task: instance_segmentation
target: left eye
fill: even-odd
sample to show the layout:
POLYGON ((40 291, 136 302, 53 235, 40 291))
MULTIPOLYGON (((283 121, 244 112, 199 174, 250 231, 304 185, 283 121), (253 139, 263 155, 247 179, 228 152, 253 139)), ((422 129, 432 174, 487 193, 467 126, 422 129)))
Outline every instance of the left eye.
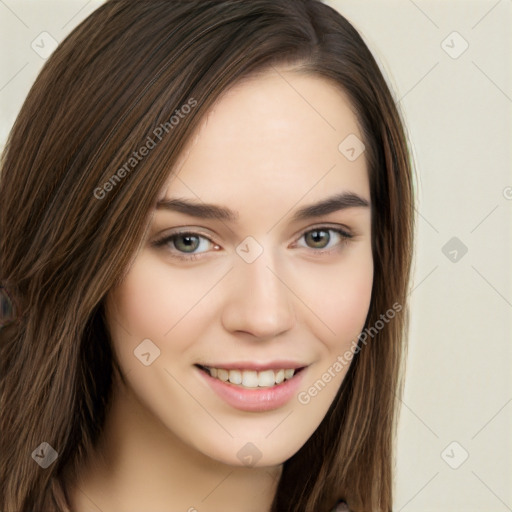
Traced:
POLYGON ((319 249, 323 250, 327 248, 328 244, 337 237, 341 243, 345 242, 347 239, 351 238, 351 235, 339 229, 329 228, 317 228, 306 232, 301 236, 301 240, 304 237, 307 243, 313 244, 308 247, 315 249, 319 249), (336 237, 332 237, 331 233, 335 233, 336 237))
MULTIPOLYGON (((163 247, 167 246, 172 257, 185 260, 189 260, 199 258, 202 253, 207 252, 209 243, 217 249, 221 248, 207 237, 194 232, 182 232, 180 233, 174 233, 152 243, 156 247, 163 247), (204 251, 197 251, 202 248, 204 251)), ((305 239, 307 246, 301 245, 299 246, 313 249, 317 253, 330 252, 333 247, 329 247, 330 242, 338 240, 338 244, 334 244, 334 248, 341 246, 354 236, 340 229, 323 227, 305 231, 298 240, 305 239), (334 233, 335 236, 330 235, 334 233)))

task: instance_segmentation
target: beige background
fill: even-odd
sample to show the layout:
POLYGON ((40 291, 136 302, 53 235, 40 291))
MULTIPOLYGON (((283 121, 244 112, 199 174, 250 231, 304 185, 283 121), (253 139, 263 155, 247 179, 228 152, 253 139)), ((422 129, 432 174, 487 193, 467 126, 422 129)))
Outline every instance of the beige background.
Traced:
MULTIPOLYGON (((408 127, 415 160, 418 204, 417 245, 413 282, 411 288, 412 322, 407 379, 399 432, 395 510, 407 512, 512 511, 512 439, 511 330, 512 294, 511 277, 512 143, 512 92, 511 41, 512 0, 447 1, 419 0, 382 1, 332 0, 327 2, 347 17, 363 35, 392 86, 408 127)), ((51 37, 60 42, 77 24, 103 2, 99 0, 24 1, 0 0, 0 145, 4 143, 14 119, 51 46, 51 37)))

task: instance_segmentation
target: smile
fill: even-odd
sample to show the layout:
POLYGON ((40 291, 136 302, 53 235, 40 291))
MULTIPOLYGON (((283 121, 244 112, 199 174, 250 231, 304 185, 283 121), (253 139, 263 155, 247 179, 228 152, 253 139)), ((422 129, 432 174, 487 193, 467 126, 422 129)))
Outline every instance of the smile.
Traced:
POLYGON ((200 366, 201 369, 206 372, 212 377, 224 382, 229 382, 240 387, 252 389, 257 388, 269 388, 280 384, 287 380, 292 379, 300 369, 280 369, 276 370, 270 369, 260 371, 240 369, 228 369, 200 366))
POLYGON ((287 404, 297 395, 298 389, 307 371, 307 367, 283 362, 264 365, 252 364, 253 368, 247 369, 246 366, 251 366, 251 363, 229 364, 230 368, 221 368, 222 364, 208 366, 200 364, 195 365, 199 376, 207 386, 225 402, 232 407, 241 411, 260 412, 275 410, 287 404), (287 364, 296 368, 286 368, 287 364))

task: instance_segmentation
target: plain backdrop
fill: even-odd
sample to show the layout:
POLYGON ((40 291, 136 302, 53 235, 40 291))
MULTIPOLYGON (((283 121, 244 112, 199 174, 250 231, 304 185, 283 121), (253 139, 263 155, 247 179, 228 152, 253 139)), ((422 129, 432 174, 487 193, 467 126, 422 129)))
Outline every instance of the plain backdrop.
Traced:
MULTIPOLYGON (((414 271, 411 286, 411 326, 406 384, 399 427, 395 510, 407 512, 503 512, 512 510, 512 349, 511 222, 512 200, 511 150, 512 132, 512 0, 447 1, 419 0, 332 0, 327 2, 354 23, 371 49, 392 88, 408 130, 414 160, 418 216, 414 271)), ((3 145, 24 99, 54 42, 61 41, 75 26, 103 2, 96 0, 27 1, 0 0, 0 144, 3 145)))

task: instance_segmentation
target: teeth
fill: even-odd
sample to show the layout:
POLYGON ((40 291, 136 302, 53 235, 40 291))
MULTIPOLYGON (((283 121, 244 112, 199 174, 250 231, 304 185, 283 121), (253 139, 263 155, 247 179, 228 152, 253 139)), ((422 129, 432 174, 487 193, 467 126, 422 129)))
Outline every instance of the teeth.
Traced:
MULTIPOLYGON (((228 381, 229 376, 229 372, 226 370, 222 369, 218 369, 217 372, 217 378, 225 382, 228 381)), ((211 372, 209 373, 213 376, 211 372)))
POLYGON ((213 368, 205 367, 212 377, 216 378, 224 382, 228 381, 233 384, 249 388, 266 387, 271 387, 275 385, 280 384, 285 380, 291 379, 295 373, 295 369, 264 370, 259 372, 251 370, 229 370, 218 368, 213 368))
POLYGON ((236 370, 230 370, 229 373, 229 381, 234 384, 241 384, 242 382, 242 375, 240 371, 236 370))
POLYGON ((259 377, 258 386, 261 387, 268 387, 272 386, 276 383, 275 380, 275 375, 273 370, 265 370, 267 371, 263 371, 259 372, 259 377))
POLYGON ((295 370, 291 369, 285 369, 284 372, 284 377, 285 379, 289 379, 293 377, 295 370))
POLYGON ((258 387, 259 383, 258 372, 254 371, 243 371, 242 374, 242 382, 243 386, 251 388, 255 388, 258 387))

